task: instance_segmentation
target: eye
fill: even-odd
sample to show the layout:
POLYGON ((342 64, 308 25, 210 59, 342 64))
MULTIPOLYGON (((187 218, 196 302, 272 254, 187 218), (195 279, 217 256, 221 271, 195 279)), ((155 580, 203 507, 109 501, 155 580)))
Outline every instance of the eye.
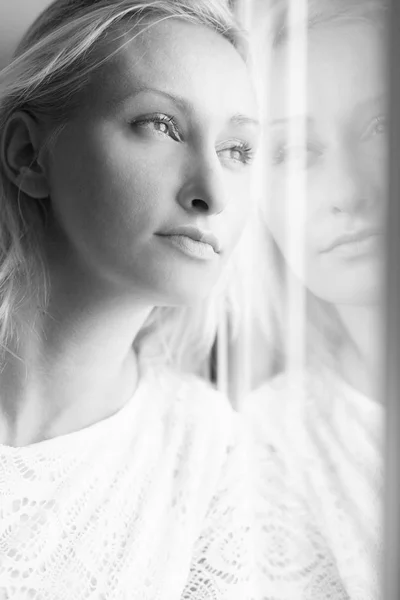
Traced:
POLYGON ((228 142, 224 145, 218 148, 217 149, 217 154, 225 163, 234 167, 237 166, 243 166, 247 165, 251 163, 254 157, 254 151, 252 147, 247 142, 239 141, 231 141, 233 142, 228 142))
POLYGON ((138 131, 161 137, 169 137, 175 141, 182 141, 178 126, 173 117, 158 112, 157 114, 145 116, 131 121, 130 125, 138 131))
POLYGON ((387 119, 385 115, 380 115, 373 118, 372 120, 368 125, 362 136, 362 140, 369 140, 377 136, 385 135, 387 131, 387 119))
POLYGON ((160 121, 159 122, 155 121, 151 124, 153 125, 155 130, 161 133, 168 134, 169 134, 169 127, 167 123, 160 121))
POLYGON ((303 157, 304 149, 306 152, 306 167, 308 168, 314 165, 317 160, 323 153, 323 149, 315 144, 308 144, 306 150, 301 146, 295 147, 283 146, 279 146, 272 156, 272 164, 275 166, 279 166, 285 163, 299 163, 299 167, 302 166, 304 158, 303 157))

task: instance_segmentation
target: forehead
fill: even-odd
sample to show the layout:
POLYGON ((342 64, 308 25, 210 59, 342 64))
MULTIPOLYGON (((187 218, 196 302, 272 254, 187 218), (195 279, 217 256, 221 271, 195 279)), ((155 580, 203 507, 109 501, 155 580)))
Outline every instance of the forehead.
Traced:
MULTIPOLYGON (((324 121, 341 117, 348 118, 352 115, 362 117, 361 113, 363 106, 369 103, 371 99, 381 96, 386 92, 386 52, 383 29, 361 20, 347 23, 335 23, 323 25, 309 32, 306 84, 308 115, 317 121, 320 119, 324 121)), ((273 63, 271 75, 272 79, 270 108, 274 119, 285 117, 287 96, 289 88, 288 55, 287 47, 277 50, 273 63)))
MULTIPOLYGON (((233 46, 221 35, 205 27, 174 19, 170 19, 154 24, 134 37, 128 33, 122 34, 123 46, 92 78, 90 86, 91 100, 97 104, 110 105, 117 104, 140 89, 156 88, 172 95, 184 98, 194 107, 204 112, 220 113, 221 117, 227 112, 240 112, 247 113, 255 111, 254 96, 246 64, 233 46)), ((117 45, 108 44, 106 52, 115 52, 117 45)))

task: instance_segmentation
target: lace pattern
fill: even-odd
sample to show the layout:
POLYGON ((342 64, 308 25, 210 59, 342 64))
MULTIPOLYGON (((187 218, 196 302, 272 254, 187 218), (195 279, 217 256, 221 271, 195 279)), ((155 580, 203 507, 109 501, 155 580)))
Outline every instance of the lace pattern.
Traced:
POLYGON ((381 529, 382 465, 382 408, 341 382, 330 373, 319 370, 306 374, 303 400, 284 375, 254 393, 246 408, 246 416, 254 435, 253 455, 257 473, 253 488, 256 492, 257 569, 261 599, 266 600, 317 600, 328 598, 335 600, 377 600, 380 596, 381 529))
POLYGON ((253 515, 251 511, 249 467, 247 450, 249 442, 243 437, 244 431, 237 430, 241 435, 241 442, 230 445, 222 477, 208 510, 201 533, 196 542, 189 578, 181 600, 251 600, 256 599, 254 575, 254 558, 252 554, 254 543, 253 515))
POLYGON ((185 378, 166 371, 161 373, 149 370, 145 380, 128 405, 111 418, 78 432, 22 448, 0 447, 0 598, 24 600, 177 600, 183 594, 184 599, 235 598, 230 593, 246 570, 245 537, 248 532, 238 487, 232 473, 238 472, 237 427, 227 401, 195 378, 185 378))

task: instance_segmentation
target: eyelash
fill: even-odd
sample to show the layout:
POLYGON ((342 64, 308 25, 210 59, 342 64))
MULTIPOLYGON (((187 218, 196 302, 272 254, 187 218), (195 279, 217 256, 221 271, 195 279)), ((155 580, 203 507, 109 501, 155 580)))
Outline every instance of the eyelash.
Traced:
POLYGON ((131 122, 131 126, 141 127, 150 124, 159 124, 161 123, 167 125, 168 131, 164 132, 155 130, 158 134, 162 135, 166 135, 170 137, 175 141, 183 141, 177 124, 173 117, 160 113, 156 113, 158 114, 151 115, 135 120, 131 122))
MULTIPOLYGON (((130 122, 132 127, 142 127, 148 124, 153 124, 162 123, 167 125, 168 129, 166 132, 158 131, 157 134, 170 136, 175 141, 182 141, 182 137, 175 119, 171 116, 166 115, 162 113, 156 113, 158 114, 150 115, 130 122)), ((221 148, 216 152, 219 154, 227 150, 240 152, 241 158, 239 159, 234 158, 228 159, 246 165, 252 162, 254 155, 252 147, 246 142, 239 141, 234 143, 234 145, 221 148)))
POLYGON ((249 143, 241 141, 237 141, 232 145, 221 148, 217 151, 218 155, 222 152, 227 150, 232 151, 239 151, 241 157, 240 159, 232 158, 227 159, 230 160, 247 165, 251 163, 254 157, 254 153, 253 149, 249 143))

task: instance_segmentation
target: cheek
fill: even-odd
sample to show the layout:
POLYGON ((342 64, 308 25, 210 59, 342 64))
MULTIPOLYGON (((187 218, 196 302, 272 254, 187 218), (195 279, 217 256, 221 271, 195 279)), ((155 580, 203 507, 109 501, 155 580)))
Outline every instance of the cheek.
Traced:
POLYGON ((226 236, 229 240, 229 246, 231 250, 235 247, 244 231, 252 210, 253 208, 252 199, 249 192, 250 188, 250 180, 246 180, 249 184, 239 185, 234 185, 227 189, 230 200, 227 207, 221 215, 225 223, 226 236))
POLYGON ((313 272, 318 258, 314 248, 316 235, 319 229, 315 213, 317 209, 315 202, 318 196, 317 186, 310 186, 308 182, 305 192, 305 201, 304 212, 300 213, 296 196, 289 201, 286 197, 287 184, 282 173, 274 174, 271 183, 271 194, 264 212, 266 225, 280 250, 286 263, 302 282, 307 284, 307 272, 313 272), (297 233, 303 238, 304 244, 303 250, 304 254, 304 262, 303 266, 292 260, 288 254, 288 236, 293 235, 297 237, 297 233), (292 215, 296 215, 296 222, 293 221, 292 215), (293 202, 292 207, 289 202, 293 202))
POLYGON ((296 238, 303 235, 307 238, 307 230, 313 208, 313 195, 308 178, 306 179, 303 197, 303 205, 301 205, 301 200, 297 193, 288 195, 288 191, 294 186, 290 186, 289 175, 284 167, 280 166, 271 168, 270 187, 267 193, 267 200, 264 212, 266 223, 276 241, 281 248, 285 243, 286 236, 291 232, 296 238))
POLYGON ((386 155, 380 154, 376 156, 369 156, 365 162, 364 176, 364 180, 369 189, 369 194, 377 204, 385 204, 387 201, 387 195, 388 191, 387 186, 388 178, 387 174, 388 158, 386 155))
POLYGON ((286 187, 283 174, 279 171, 272 172, 271 181, 271 186, 263 212, 264 214, 266 224, 270 232, 280 249, 284 254, 285 235, 287 219, 286 196, 286 187))
POLYGON ((52 201, 56 217, 61 227, 74 245, 89 248, 98 253, 123 249, 126 251, 154 225, 154 219, 161 217, 159 207, 155 205, 162 192, 162 188, 157 179, 148 176, 148 165, 144 166, 136 162, 133 170, 131 162, 126 160, 111 160, 87 151, 86 155, 76 156, 73 160, 56 163, 52 176, 52 201))

